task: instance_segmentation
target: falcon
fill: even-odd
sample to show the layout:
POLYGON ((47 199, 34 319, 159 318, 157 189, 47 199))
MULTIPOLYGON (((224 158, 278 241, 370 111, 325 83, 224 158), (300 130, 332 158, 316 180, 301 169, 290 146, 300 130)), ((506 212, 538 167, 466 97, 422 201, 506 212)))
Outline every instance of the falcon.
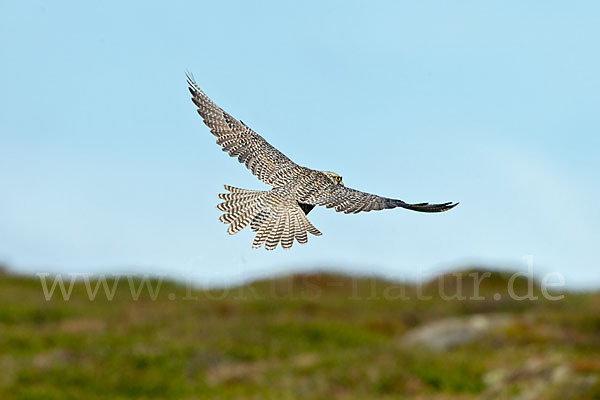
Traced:
POLYGON ((420 212, 434 213, 448 211, 459 203, 431 204, 427 203, 409 204, 403 201, 362 192, 345 186, 340 175, 329 171, 320 171, 297 165, 258 134, 241 121, 237 120, 215 104, 198 86, 191 75, 187 74, 188 87, 197 111, 223 150, 243 164, 259 179, 273 188, 266 191, 244 189, 223 185, 227 193, 217 194, 223 202, 217 205, 217 209, 223 212, 219 220, 228 225, 228 234, 236 234, 249 225, 251 230, 256 232, 252 245, 253 249, 263 246, 268 250, 273 250, 280 244, 283 249, 290 249, 295 241, 302 244, 308 243, 308 233, 318 236, 323 235, 306 217, 315 206, 324 206, 347 214, 395 208, 399 207, 420 212))

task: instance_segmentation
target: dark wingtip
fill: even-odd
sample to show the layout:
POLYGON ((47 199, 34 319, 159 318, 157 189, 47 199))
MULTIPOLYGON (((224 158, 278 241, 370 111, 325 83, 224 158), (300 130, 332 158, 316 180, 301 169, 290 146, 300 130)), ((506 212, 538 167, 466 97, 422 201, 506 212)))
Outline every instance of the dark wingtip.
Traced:
POLYGON ((457 202, 453 204, 451 202, 450 204, 446 210, 443 211, 445 211, 449 210, 455 207, 461 203, 459 202, 457 202))
POLYGON ((449 210, 457 206, 459 202, 454 203, 450 202, 446 202, 448 203, 436 204, 421 203, 417 204, 408 204, 401 207, 415 211, 432 213, 444 212, 449 210))
POLYGON ((195 80, 192 73, 188 70, 186 70, 185 73, 186 78, 188 82, 194 82, 195 80))
POLYGON ((187 83, 188 83, 188 88, 192 95, 194 95, 198 92, 199 88, 195 81, 195 80, 192 73, 186 70, 185 74, 187 83))

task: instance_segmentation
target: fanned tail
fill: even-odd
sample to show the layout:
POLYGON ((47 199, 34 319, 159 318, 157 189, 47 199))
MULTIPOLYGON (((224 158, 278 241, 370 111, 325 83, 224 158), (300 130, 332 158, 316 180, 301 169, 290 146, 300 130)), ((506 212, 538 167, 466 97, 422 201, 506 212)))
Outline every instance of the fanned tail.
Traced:
POLYGON ((259 191, 242 189, 224 185, 224 188, 230 193, 222 193, 217 196, 224 201, 216 207, 225 214, 220 216, 219 220, 229 225, 228 234, 234 234, 239 232, 249 225, 256 234, 252 244, 252 248, 258 248, 264 245, 266 250, 274 250, 280 243, 283 249, 291 248, 295 240, 299 243, 303 244, 308 242, 308 233, 319 236, 323 234, 312 225, 296 201, 291 197, 274 189, 269 191, 259 191))

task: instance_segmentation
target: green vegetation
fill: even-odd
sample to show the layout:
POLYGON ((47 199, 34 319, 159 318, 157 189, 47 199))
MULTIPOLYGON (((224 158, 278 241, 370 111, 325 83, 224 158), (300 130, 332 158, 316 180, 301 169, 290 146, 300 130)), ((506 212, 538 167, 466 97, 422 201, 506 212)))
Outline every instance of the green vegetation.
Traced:
MULTIPOLYGON (((566 293, 563 300, 546 300, 536 284, 533 293, 539 300, 513 300, 507 292, 509 276, 495 272, 481 282, 477 293, 469 273, 485 271, 464 271, 431 281, 419 291, 415 287, 373 279, 316 274, 283 277, 225 290, 193 290, 171 282, 149 281, 158 292, 155 300, 146 285, 135 301, 129 284, 139 289, 141 280, 108 280, 108 288, 117 287, 110 302, 101 284, 92 302, 87 291, 98 283, 75 282, 68 302, 63 300, 59 286, 47 302, 39 278, 0 274, 0 399, 328 399, 489 399, 520 398, 561 399, 600 399, 600 293, 566 293), (456 342, 436 350, 425 341, 406 342, 413 329, 453 317, 456 342), (483 316, 473 324, 484 330, 472 337, 460 325, 472 315, 483 316), (502 322, 491 326, 486 316, 498 317, 502 322), (464 299, 441 299, 459 292, 464 299), (477 294, 484 299, 472 300, 477 294)), ((529 287, 523 278, 515 281, 515 293, 526 293, 529 287)))

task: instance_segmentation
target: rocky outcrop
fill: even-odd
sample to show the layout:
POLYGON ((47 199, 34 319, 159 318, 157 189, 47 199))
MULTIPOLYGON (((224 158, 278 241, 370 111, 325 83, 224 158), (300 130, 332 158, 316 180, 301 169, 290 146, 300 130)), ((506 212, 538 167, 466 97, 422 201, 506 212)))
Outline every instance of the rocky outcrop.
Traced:
POLYGON ((411 346, 420 345, 434 351, 444 351, 475 340, 491 330, 507 326, 514 320, 512 316, 505 314, 477 314, 465 317, 448 318, 432 322, 416 328, 406 333, 402 339, 402 343, 407 346, 411 346))

